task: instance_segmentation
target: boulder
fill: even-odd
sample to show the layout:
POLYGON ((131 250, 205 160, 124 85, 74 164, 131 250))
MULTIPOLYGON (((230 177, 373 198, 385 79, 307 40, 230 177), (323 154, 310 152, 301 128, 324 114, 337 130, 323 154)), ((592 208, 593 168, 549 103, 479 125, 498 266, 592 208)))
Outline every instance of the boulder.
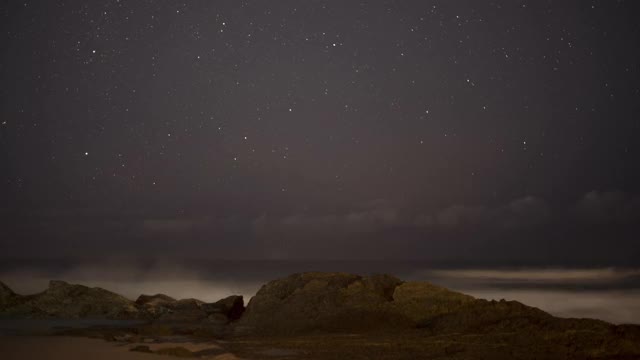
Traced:
POLYGON ((165 322, 174 322, 178 323, 197 322, 207 318, 207 313, 200 306, 205 303, 196 299, 181 299, 165 305, 163 306, 167 311, 162 313, 157 319, 158 321, 165 322))
POLYGON ((207 303, 201 305, 202 309, 208 314, 209 318, 221 318, 221 316, 225 318, 229 321, 234 321, 239 319, 245 310, 243 296, 234 295, 220 300, 214 303, 207 303))
POLYGON ((0 281, 0 311, 8 307, 16 305, 20 301, 20 296, 14 293, 7 285, 0 281))
POLYGON ((143 312, 147 318, 153 319, 158 318, 165 314, 170 313, 172 307, 177 301, 177 300, 164 294, 148 295, 143 294, 138 297, 135 303, 143 312))

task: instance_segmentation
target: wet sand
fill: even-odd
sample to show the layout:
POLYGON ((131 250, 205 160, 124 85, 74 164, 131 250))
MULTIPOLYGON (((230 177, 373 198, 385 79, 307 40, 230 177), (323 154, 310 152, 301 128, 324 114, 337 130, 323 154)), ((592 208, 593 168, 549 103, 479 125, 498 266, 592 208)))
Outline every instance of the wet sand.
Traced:
MULTIPOLYGON (((111 360, 115 359, 130 360, 158 360, 164 358, 173 358, 154 354, 150 354, 130 351, 131 348, 137 345, 148 345, 152 350, 180 346, 192 351, 198 351, 206 349, 221 349, 218 345, 211 343, 206 344, 200 343, 187 343, 181 342, 177 343, 147 344, 139 344, 108 342, 100 339, 95 339, 76 337, 48 336, 0 336, 0 352, 2 360, 84 360, 88 359, 95 360, 111 360)), ((241 360, 229 352, 215 355, 200 357, 201 358, 219 360, 241 360)))

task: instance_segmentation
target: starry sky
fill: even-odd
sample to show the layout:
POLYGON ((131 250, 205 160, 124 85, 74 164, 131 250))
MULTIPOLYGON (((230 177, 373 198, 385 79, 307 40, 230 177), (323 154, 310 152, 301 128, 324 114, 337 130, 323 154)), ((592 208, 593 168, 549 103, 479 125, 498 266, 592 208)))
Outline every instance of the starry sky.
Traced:
POLYGON ((640 146, 640 26, 637 1, 318 1, 164 1, 160 0, 52 1, 8 1, 0 5, 0 258, 150 256, 225 259, 418 259, 483 264, 640 265, 640 146))

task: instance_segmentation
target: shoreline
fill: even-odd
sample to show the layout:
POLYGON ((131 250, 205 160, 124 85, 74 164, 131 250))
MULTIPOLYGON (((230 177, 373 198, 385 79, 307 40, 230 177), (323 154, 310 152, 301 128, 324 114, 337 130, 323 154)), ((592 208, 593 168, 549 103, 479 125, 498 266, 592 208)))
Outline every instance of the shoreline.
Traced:
MULTIPOLYGON (((196 341, 186 338, 181 341, 166 341, 158 343, 136 343, 107 341, 102 339, 77 336, 36 335, 0 335, 0 351, 4 360, 22 360, 26 359, 35 360, 110 360, 114 359, 131 360, 142 360, 159 359, 157 355, 164 355, 163 351, 179 348, 189 350, 196 357, 203 359, 226 360, 240 360, 236 356, 224 350, 220 345, 213 341, 196 341), (130 351, 137 346, 147 346, 156 353, 148 353, 137 351, 130 351)), ((172 355, 168 351, 166 355, 172 355)))

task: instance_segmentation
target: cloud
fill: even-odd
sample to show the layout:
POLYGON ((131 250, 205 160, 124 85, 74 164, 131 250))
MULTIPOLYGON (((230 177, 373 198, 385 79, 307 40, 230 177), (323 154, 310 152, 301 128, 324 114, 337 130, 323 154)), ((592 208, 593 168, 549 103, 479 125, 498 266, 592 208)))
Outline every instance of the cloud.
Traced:
POLYGON ((460 205, 453 205, 443 209, 433 214, 421 214, 416 217, 415 226, 430 227, 436 226, 448 228, 475 226, 479 226, 499 228, 515 228, 533 226, 543 224, 550 220, 551 214, 550 208, 544 200, 531 196, 527 196, 516 199, 505 205, 491 207, 460 205))
POLYGON ((414 226, 419 228, 424 227, 431 227, 435 224, 436 220, 434 216, 431 214, 419 214, 415 216, 413 223, 414 226))
POLYGON ((199 268, 171 260, 155 259, 150 263, 141 263, 139 259, 113 258, 108 258, 86 262, 79 262, 63 269, 42 267, 20 266, 16 268, 0 270, 0 279, 11 287, 16 292, 22 294, 31 294, 39 292, 47 288, 49 280, 55 279, 64 280, 74 284, 80 284, 92 287, 99 287, 115 292, 133 300, 142 294, 155 294, 160 292, 176 298, 196 298, 203 301, 216 301, 227 296, 236 294, 245 296, 245 301, 252 297, 262 284, 262 279, 254 279, 244 273, 234 273, 230 271, 224 271, 213 273, 205 268, 199 268))
POLYGON ((186 232, 198 228, 205 226, 207 222, 205 219, 148 219, 143 221, 143 228, 148 231, 153 232, 186 232))
POLYGON ((468 225, 475 225, 485 222, 487 215, 487 210, 482 207, 474 207, 459 205, 454 205, 440 211, 435 217, 437 224, 446 227, 452 227, 468 225))
POLYGON ((480 226, 498 228, 512 228, 539 225, 548 221, 551 215, 549 207, 544 200, 531 196, 527 196, 522 198, 516 199, 505 205, 494 207, 473 206, 465 205, 453 205, 437 211, 429 212, 414 212, 399 207, 382 200, 376 200, 362 204, 351 210, 340 213, 330 214, 318 214, 298 213, 280 217, 268 217, 265 213, 254 220, 253 225, 255 230, 277 229, 287 231, 301 230, 355 232, 372 232, 392 228, 422 229, 437 228, 451 229, 465 227, 480 226))
POLYGON ((495 282, 500 281, 523 282, 529 283, 533 282, 556 283, 566 284, 575 283, 581 284, 598 282, 607 283, 615 281, 621 281, 640 276, 640 269, 593 268, 584 268, 566 269, 562 268, 528 269, 469 269, 439 270, 433 271, 431 275, 445 279, 481 280, 495 282))
POLYGON ((495 216, 496 223, 500 226, 509 228, 518 227, 531 226, 543 224, 550 220, 551 214, 550 208, 544 200, 531 196, 528 196, 514 200, 504 207, 498 210, 495 216))
POLYGON ((280 222, 281 225, 291 227, 332 227, 340 224, 341 220, 335 215, 315 215, 295 214, 284 217, 280 222))
POLYGON ((401 219, 397 209, 391 208, 375 208, 361 211, 352 212, 346 215, 345 220, 346 224, 349 226, 360 229, 370 229, 395 226, 401 224, 401 219))
POLYGON ((597 224, 625 223, 629 223, 640 220, 640 198, 631 195, 620 191, 611 191, 601 192, 596 190, 586 193, 576 206, 575 213, 578 219, 585 222, 597 224))
MULTIPOLYGON (((388 227, 392 227, 400 224, 402 220, 399 215, 397 209, 389 207, 383 206, 378 202, 372 206, 339 214, 294 214, 283 217, 278 223, 279 226, 287 228, 294 228, 327 229, 340 230, 350 232, 366 232, 388 227)), ((259 221, 263 223, 266 219, 264 218, 259 221)))

